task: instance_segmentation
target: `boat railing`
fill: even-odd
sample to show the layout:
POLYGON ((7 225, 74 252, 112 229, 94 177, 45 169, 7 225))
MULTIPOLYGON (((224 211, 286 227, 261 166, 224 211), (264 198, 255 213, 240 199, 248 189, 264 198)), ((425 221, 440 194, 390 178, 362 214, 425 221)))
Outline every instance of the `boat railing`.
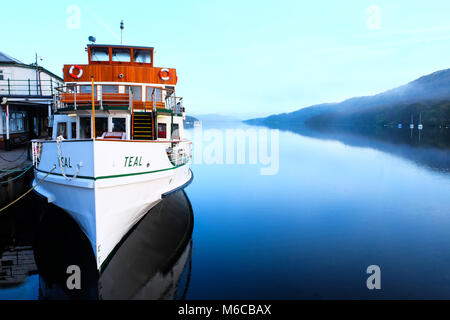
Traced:
MULTIPOLYGON (((69 85, 56 87, 56 93, 54 96, 54 110, 74 110, 92 108, 92 102, 94 101, 95 107, 102 110, 106 107, 112 109, 119 107, 130 110, 158 110, 162 109, 170 110, 175 113, 180 114, 184 112, 183 97, 177 97, 173 89, 157 87, 153 87, 153 89, 147 97, 148 101, 136 100, 133 91, 129 88, 127 93, 115 93, 103 92, 102 84, 94 84, 94 95, 92 92, 80 92, 79 85, 69 85), (164 99, 160 92, 165 91, 164 99)), ((92 90, 83 89, 87 91, 92 90)))
POLYGON ((61 86, 56 88, 57 93, 54 96, 54 110, 72 109, 74 110, 90 108, 92 107, 92 103, 94 100, 95 108, 99 107, 102 111, 105 106, 112 107, 125 107, 129 109, 133 108, 133 95, 131 90, 127 93, 103 93, 102 90, 97 90, 98 86, 97 83, 94 88, 94 94, 91 92, 78 92, 78 89, 72 85, 61 86))
POLYGON ((185 112, 183 102, 183 98, 181 97, 177 97, 174 95, 170 95, 172 96, 166 97, 166 108, 171 110, 175 113, 179 114, 185 112))
POLYGON ((183 104, 183 98, 175 96, 175 90, 170 88, 153 87, 150 96, 151 100, 149 102, 154 110, 161 105, 165 109, 170 110, 174 112, 179 114, 185 112, 183 104), (162 104, 160 92, 165 91, 164 103, 162 104))
POLYGON ((192 142, 185 140, 187 141, 181 141, 172 143, 172 146, 166 149, 167 154, 170 161, 174 166, 179 166, 187 163, 192 157, 192 142))
POLYGON ((33 166, 37 166, 39 164, 42 154, 42 149, 43 145, 42 142, 36 141, 32 141, 32 162, 33 166))

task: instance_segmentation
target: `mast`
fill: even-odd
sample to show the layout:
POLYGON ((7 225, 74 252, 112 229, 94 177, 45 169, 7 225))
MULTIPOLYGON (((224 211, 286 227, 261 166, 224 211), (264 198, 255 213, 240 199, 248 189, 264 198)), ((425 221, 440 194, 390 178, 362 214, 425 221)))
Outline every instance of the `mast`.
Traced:
POLYGON ((122 41, 123 35, 124 23, 122 19, 120 24, 121 34, 121 44, 122 46, 122 41))
POLYGON ((418 129, 421 130, 423 129, 423 126, 421 120, 421 111, 419 115, 419 120, 418 129))

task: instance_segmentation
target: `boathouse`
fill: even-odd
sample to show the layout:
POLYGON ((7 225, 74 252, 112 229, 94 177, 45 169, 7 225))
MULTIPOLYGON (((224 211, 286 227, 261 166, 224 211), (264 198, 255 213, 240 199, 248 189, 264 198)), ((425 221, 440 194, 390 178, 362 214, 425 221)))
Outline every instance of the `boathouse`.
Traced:
POLYGON ((44 68, 38 65, 37 61, 33 64, 28 65, 12 57, 0 52, 0 102, 1 106, 0 119, 0 148, 4 148, 8 150, 12 147, 24 144, 30 140, 36 138, 45 138, 52 134, 49 131, 53 99, 53 95, 56 87, 63 85, 63 79, 44 68))

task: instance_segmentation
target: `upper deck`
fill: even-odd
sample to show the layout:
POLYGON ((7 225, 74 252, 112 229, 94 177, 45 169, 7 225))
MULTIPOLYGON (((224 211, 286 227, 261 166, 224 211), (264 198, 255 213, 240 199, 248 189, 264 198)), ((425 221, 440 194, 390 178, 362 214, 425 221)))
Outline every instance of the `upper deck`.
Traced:
POLYGON ((143 111, 161 109, 169 109, 178 111, 182 110, 181 98, 175 96, 175 86, 178 80, 175 68, 166 68, 154 67, 154 47, 113 45, 105 45, 89 44, 86 49, 88 56, 88 64, 66 64, 63 69, 65 86, 58 89, 55 102, 55 110, 61 111, 66 110, 76 110, 87 109, 94 104, 102 109, 116 110, 121 109, 143 111), (92 92, 92 82, 94 82, 94 92, 92 92))
POLYGON ((177 81, 176 69, 172 68, 166 68, 154 67, 154 47, 127 46, 117 45, 103 45, 91 44, 87 46, 88 60, 88 64, 68 64, 63 66, 64 80, 66 83, 81 82, 90 82, 93 76, 96 82, 135 83, 170 85, 176 85, 177 81))

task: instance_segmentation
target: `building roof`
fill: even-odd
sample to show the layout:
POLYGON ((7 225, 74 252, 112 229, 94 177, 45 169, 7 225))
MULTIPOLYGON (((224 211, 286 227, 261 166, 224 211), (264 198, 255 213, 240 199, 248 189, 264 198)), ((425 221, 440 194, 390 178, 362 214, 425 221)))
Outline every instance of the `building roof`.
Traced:
POLYGON ((19 64, 23 64, 22 62, 5 54, 1 52, 0 53, 0 63, 4 63, 19 64))
MULTIPOLYGON (((35 64, 31 64, 29 65, 24 63, 20 61, 1 52, 0 53, 0 66, 3 65, 14 65, 20 67, 35 69, 37 69, 36 68, 35 64)), ((48 74, 51 76, 56 78, 61 81, 64 81, 63 78, 40 66, 37 66, 39 70, 48 74)))

